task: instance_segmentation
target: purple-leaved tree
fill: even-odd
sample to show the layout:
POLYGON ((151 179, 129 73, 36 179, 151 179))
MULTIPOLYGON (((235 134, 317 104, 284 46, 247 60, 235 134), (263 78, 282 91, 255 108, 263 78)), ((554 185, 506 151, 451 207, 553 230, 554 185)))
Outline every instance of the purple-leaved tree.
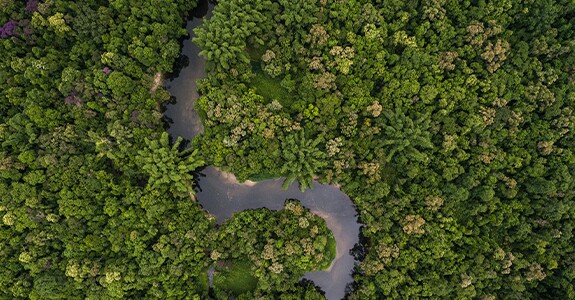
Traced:
POLYGON ((26 12, 31 13, 35 12, 37 10, 38 6, 38 0, 28 0, 26 4, 26 9, 25 7, 26 12))
POLYGON ((20 35, 14 30, 17 28, 18 22, 12 19, 8 21, 1 27, 0 28, 0 38, 5 39, 12 36, 16 35, 16 36, 20 35))

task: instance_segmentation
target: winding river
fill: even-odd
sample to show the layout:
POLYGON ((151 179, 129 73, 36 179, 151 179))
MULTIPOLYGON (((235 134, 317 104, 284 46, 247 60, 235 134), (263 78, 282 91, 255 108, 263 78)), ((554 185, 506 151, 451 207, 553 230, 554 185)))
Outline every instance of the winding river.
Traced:
MULTIPOLYGON (((351 274, 356 261, 349 251, 360 241, 358 237, 360 225, 357 221, 355 206, 348 196, 333 185, 324 185, 314 182, 314 189, 300 192, 296 184, 292 184, 287 190, 281 190, 282 179, 275 179, 262 181, 255 183, 238 183, 232 174, 222 172, 213 167, 208 167, 202 173, 206 176, 199 179, 201 190, 197 195, 199 203, 211 214, 215 216, 218 223, 222 223, 225 219, 231 217, 234 212, 263 207, 275 210, 283 208, 284 201, 288 198, 299 199, 303 205, 319 216, 325 219, 329 229, 333 232, 336 242, 336 257, 327 270, 306 273, 304 277, 313 281, 325 291, 327 299, 342 299, 345 295, 346 286, 353 281, 351 274)), ((175 104, 168 105, 165 114, 173 122, 168 130, 172 137, 181 136, 187 139, 192 139, 195 135, 203 132, 203 128, 199 117, 193 106, 198 96, 196 89, 196 80, 205 76, 205 64, 204 59, 198 56, 199 49, 189 38, 183 42, 183 54, 189 59, 189 64, 181 70, 178 77, 166 83, 168 89, 176 99, 175 104)), ((202 18, 195 18, 186 25, 188 30, 193 38, 193 29, 202 22, 202 18)), ((210 17, 212 5, 208 9, 204 5, 204 12, 210 17)))

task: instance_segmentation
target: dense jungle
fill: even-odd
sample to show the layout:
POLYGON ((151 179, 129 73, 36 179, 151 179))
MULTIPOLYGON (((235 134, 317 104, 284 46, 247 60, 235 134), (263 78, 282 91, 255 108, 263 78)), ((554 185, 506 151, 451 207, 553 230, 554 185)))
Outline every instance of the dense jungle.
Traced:
POLYGON ((0 299, 325 299, 325 291, 302 277, 305 272, 328 269, 335 255, 335 240, 325 221, 294 199, 286 199, 283 210, 252 209, 237 213, 221 224, 197 202, 198 176, 204 167, 213 166, 235 175, 239 181, 283 178, 284 189, 295 183, 303 191, 312 188, 314 181, 339 186, 355 203, 361 228, 361 241, 352 251, 357 261, 346 299, 575 299, 575 114, 575 2, 571 0, 218 0, 211 15, 195 31, 195 42, 206 60, 206 77, 198 81, 199 98, 195 106, 205 131, 190 141, 168 134, 164 108, 174 100, 162 82, 177 76, 182 63, 181 42, 190 35, 185 26, 199 2, 187 0, 0 0, 0 299))

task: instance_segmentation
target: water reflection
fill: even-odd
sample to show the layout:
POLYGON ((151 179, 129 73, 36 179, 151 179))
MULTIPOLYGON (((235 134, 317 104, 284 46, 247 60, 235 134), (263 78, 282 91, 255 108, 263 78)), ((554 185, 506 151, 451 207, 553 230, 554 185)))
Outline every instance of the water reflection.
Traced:
POLYGON ((348 196, 332 185, 324 185, 314 182, 314 189, 301 192, 296 184, 292 184, 287 190, 281 190, 282 179, 275 179, 258 182, 252 185, 245 185, 237 183, 233 178, 212 167, 207 167, 203 172, 206 176, 199 179, 202 191, 197 194, 199 202, 205 209, 216 217, 217 222, 221 223, 235 212, 263 207, 274 210, 279 210, 283 208, 285 199, 291 198, 300 200, 301 204, 325 220, 329 229, 333 232, 336 242, 336 257, 328 270, 308 273, 303 277, 313 281, 325 291, 327 299, 340 299, 344 297, 346 285, 353 281, 351 274, 355 261, 353 257, 349 252, 358 241, 359 230, 360 226, 357 222, 355 206, 348 196))
MULTIPOLYGON (((295 183, 286 190, 281 189, 282 179, 267 180, 249 185, 237 183, 229 174, 223 173, 212 167, 208 167, 202 171, 205 175, 198 180, 201 190, 197 195, 199 203, 208 211, 215 216, 219 223, 232 216, 233 212, 239 212, 244 210, 264 207, 276 210, 283 208, 284 201, 288 198, 299 199, 303 205, 324 219, 335 237, 337 253, 335 258, 328 270, 308 273, 303 277, 313 281, 325 291, 327 299, 342 299, 345 294, 345 287, 354 280, 351 275, 355 261, 350 251, 358 241, 360 223, 357 222, 356 211, 352 201, 336 187, 328 185, 324 185, 314 182, 314 189, 301 193, 295 183)), ((199 48, 188 39, 183 42, 183 54, 188 57, 189 65, 181 69, 179 76, 168 83, 168 89, 175 98, 177 102, 167 106, 165 114, 172 122, 168 131, 173 137, 181 136, 189 140, 199 133, 203 133, 203 128, 199 117, 194 108, 194 103, 198 97, 196 80, 205 77, 205 61, 198 56, 199 48)), ((201 24, 202 19, 194 19, 188 23, 187 27, 192 39, 194 35, 192 29, 201 24)), ((210 16, 212 5, 207 10, 206 18, 210 16)))
POLYGON ((173 136, 181 136, 189 140, 198 133, 203 133, 203 127, 197 113, 194 109, 194 104, 198 97, 196 80, 205 77, 205 61, 197 55, 201 49, 190 40, 195 36, 192 29, 201 24, 202 20, 197 18, 187 23, 187 29, 190 34, 190 39, 184 40, 183 45, 183 51, 188 61, 188 65, 181 69, 178 77, 171 80, 167 85, 170 92, 175 99, 175 103, 166 106, 165 114, 172 122, 168 131, 173 136))

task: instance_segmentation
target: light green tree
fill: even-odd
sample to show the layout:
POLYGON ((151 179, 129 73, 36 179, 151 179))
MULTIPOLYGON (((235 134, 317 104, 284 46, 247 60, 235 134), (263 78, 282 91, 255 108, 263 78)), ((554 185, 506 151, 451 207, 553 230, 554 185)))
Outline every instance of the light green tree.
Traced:
POLYGON ((182 141, 181 136, 177 139, 173 146, 169 146, 169 137, 167 133, 163 132, 159 140, 148 140, 147 138, 145 142, 147 147, 139 151, 135 162, 149 175, 148 186, 149 189, 163 189, 172 192, 174 195, 193 194, 193 177, 191 172, 204 165, 204 161, 199 158, 196 150, 188 149, 180 152, 179 147, 182 141))
POLYGON ((299 134, 293 134, 286 137, 282 142, 282 156, 284 163, 281 169, 281 174, 286 177, 282 185, 282 189, 286 189, 290 184, 296 180, 299 182, 300 190, 303 191, 308 188, 313 189, 312 180, 321 168, 327 165, 326 157, 326 153, 318 148, 318 144, 322 143, 322 138, 311 140, 306 138, 303 131, 300 131, 299 134))

